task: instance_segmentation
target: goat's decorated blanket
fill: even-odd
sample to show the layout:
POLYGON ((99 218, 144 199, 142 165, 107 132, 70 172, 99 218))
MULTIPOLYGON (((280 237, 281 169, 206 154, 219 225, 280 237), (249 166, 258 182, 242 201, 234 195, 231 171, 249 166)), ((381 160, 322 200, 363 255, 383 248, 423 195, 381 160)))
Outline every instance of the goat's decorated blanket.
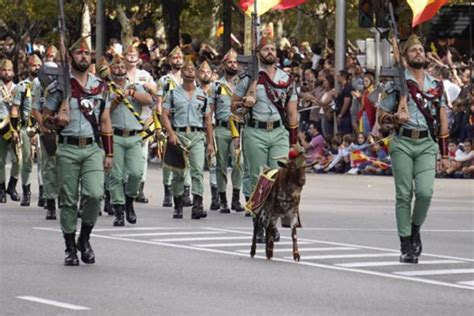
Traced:
POLYGON ((248 202, 246 203, 245 208, 246 212, 250 213, 255 216, 259 214, 260 211, 264 205, 270 193, 274 183, 276 176, 278 172, 278 169, 263 169, 260 173, 259 178, 255 187, 248 202))

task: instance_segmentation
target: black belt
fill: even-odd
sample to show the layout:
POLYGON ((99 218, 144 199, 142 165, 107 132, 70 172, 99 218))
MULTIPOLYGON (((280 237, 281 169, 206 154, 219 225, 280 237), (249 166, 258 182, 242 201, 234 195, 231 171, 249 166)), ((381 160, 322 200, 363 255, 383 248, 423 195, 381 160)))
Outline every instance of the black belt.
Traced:
POLYGON ((406 129, 404 129, 406 128, 403 128, 401 133, 401 136, 407 137, 413 139, 420 139, 428 137, 429 133, 427 130, 406 129))
POLYGON ((119 136, 123 137, 127 137, 134 136, 140 133, 142 131, 132 130, 124 130, 116 128, 114 128, 113 134, 119 136))
POLYGON ((201 132, 205 130, 201 127, 190 126, 188 127, 179 127, 173 128, 176 130, 174 131, 183 132, 201 132))
POLYGON ((222 127, 229 128, 229 122, 224 120, 217 120, 216 122, 216 126, 220 126, 222 127))
POLYGON ((275 129, 281 126, 282 124, 280 120, 271 122, 265 122, 254 120, 250 120, 247 124, 247 126, 253 127, 262 129, 271 130, 275 129))
POLYGON ((64 136, 60 135, 59 138, 59 143, 64 144, 75 145, 80 147, 84 147, 87 145, 94 143, 94 138, 92 137, 80 137, 64 136))

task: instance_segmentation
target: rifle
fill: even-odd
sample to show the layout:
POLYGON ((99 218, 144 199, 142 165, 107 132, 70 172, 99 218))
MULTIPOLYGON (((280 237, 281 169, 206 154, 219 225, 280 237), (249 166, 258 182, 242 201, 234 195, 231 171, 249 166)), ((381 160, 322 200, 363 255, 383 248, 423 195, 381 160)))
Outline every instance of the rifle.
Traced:
POLYGON ((60 81, 60 90, 62 91, 63 97, 57 116, 56 120, 58 124, 62 127, 66 126, 69 122, 70 116, 69 100, 71 96, 70 77, 70 73, 68 55, 65 44, 65 23, 64 4, 63 0, 58 0, 59 10, 59 30, 60 40, 59 44, 60 52, 60 61, 61 67, 60 67, 62 83, 60 81))

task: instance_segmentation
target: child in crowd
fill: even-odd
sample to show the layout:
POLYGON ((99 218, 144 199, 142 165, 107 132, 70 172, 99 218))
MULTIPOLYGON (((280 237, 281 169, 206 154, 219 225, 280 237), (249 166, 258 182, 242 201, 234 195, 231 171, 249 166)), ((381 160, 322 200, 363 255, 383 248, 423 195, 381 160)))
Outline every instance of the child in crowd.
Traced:
POLYGON ((350 146, 352 142, 352 135, 347 134, 342 137, 342 143, 339 143, 338 136, 334 137, 332 142, 333 148, 338 144, 340 144, 338 147, 337 154, 333 158, 331 162, 324 170, 325 172, 346 173, 350 168, 350 146))
POLYGON ((453 161, 451 161, 450 166, 445 172, 442 176, 451 177, 458 177, 471 178, 474 174, 474 152, 472 148, 472 140, 467 138, 464 142, 459 145, 460 149, 456 150, 455 156, 453 161))

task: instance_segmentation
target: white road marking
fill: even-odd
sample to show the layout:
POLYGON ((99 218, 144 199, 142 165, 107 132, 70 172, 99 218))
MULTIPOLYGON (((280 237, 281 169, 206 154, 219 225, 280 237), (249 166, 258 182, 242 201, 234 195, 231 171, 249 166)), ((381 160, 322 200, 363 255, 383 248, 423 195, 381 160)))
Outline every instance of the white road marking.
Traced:
MULTIPOLYGON (((205 244, 207 243, 199 244, 193 244, 190 246, 203 247, 217 248, 220 247, 237 247, 246 246, 250 247, 251 245, 251 239, 249 242, 245 243, 213 243, 205 244)), ((281 245, 292 245, 292 241, 288 242, 281 241, 276 244, 281 245)), ((301 242, 298 243, 299 245, 304 244, 310 244, 307 242, 299 243, 301 242)))
MULTIPOLYGON (((305 256, 301 258, 305 260, 327 259, 333 259, 354 258, 367 258, 380 257, 384 257, 399 256, 399 254, 397 253, 364 253, 362 254, 351 254, 331 255, 327 255, 305 256)), ((291 259, 294 257, 284 257, 287 259, 291 259)))
POLYGON ((474 280, 472 281, 466 281, 458 282, 458 284, 465 285, 473 286, 474 288, 474 280))
POLYGON ((137 237, 156 236, 166 236, 187 235, 198 235, 219 234, 223 234, 224 232, 203 231, 194 231, 192 232, 168 232, 150 233, 146 233, 126 234, 114 234, 111 236, 122 237, 137 237))
MULTIPOLYGON (((402 265, 406 265, 408 264, 398 262, 396 261, 381 261, 377 262, 360 262, 348 263, 336 264, 337 266, 346 267, 356 268, 365 267, 392 266, 402 265)), ((424 265, 441 264, 462 263, 464 263, 462 261, 448 260, 425 260, 421 261, 421 259, 418 263, 418 265, 424 265)))
POLYGON ((474 273, 474 269, 442 269, 438 270, 430 270, 406 271, 392 272, 399 275, 410 276, 417 276, 432 275, 436 275, 457 274, 461 274, 474 273))
MULTIPOLYGON (((300 248, 299 246, 299 252, 314 251, 328 251, 349 250, 357 250, 360 248, 346 247, 325 247, 305 248, 300 248)), ((284 252, 290 252, 294 249, 291 248, 274 248, 273 252, 275 253, 284 252)), ((257 249, 256 252, 259 253, 265 253, 265 249, 257 249)), ((275 247, 276 247, 282 243, 280 242, 279 242, 275 244, 275 247)), ((247 252, 249 251, 243 250, 238 250, 236 251, 243 252, 247 252)))
MULTIPOLYGON (((305 227, 300 229, 303 231, 363 231, 384 232, 396 232, 398 229, 386 228, 354 228, 332 227, 305 227)), ((463 233, 473 233, 474 231, 473 229, 422 229, 422 232, 442 232, 463 233)), ((231 226, 226 229, 249 230, 249 227, 239 226, 231 226)), ((284 230, 290 231, 288 228, 284 230)))
POLYGON ((72 310, 90 310, 90 308, 82 306, 65 303, 52 300, 44 299, 32 296, 17 296, 18 299, 20 299, 35 302, 54 306, 72 310))
POLYGON ((152 239, 152 241, 159 242, 177 242, 192 241, 196 241, 217 240, 249 240, 251 239, 247 236, 230 236, 226 237, 202 237, 190 238, 174 238, 156 239, 152 239))
POLYGON ((93 231, 96 232, 104 232, 111 231, 109 232, 120 231, 140 231, 159 230, 170 230, 172 231, 177 230, 181 230, 190 229, 190 227, 124 227, 120 228, 94 228, 93 231))

